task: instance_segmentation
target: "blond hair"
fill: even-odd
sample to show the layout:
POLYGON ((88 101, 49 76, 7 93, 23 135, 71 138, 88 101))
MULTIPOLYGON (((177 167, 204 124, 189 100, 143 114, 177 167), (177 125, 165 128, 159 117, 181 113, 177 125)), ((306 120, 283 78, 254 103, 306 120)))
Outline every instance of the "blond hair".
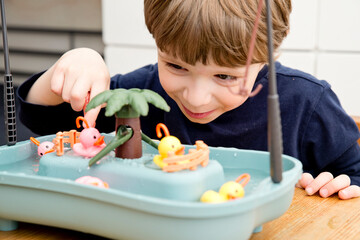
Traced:
MULTIPOLYGON (((247 57, 251 35, 256 16, 258 1, 252 0, 144 0, 145 22, 150 32, 153 36, 159 49, 192 65, 199 61, 204 64, 208 63, 210 56, 217 65, 233 67, 245 65, 247 57)), ((273 36, 274 48, 277 49, 286 36, 289 29, 289 17, 291 10, 291 0, 275 0, 271 1, 272 8, 273 36)), ((262 63, 267 62, 266 11, 264 4, 259 25, 252 63, 262 63)))

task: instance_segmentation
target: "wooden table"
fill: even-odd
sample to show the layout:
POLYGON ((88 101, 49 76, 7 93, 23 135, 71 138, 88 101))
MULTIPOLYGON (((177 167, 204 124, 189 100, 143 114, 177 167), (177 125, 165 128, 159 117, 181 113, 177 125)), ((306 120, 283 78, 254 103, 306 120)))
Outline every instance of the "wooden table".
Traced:
MULTIPOLYGON (((349 240, 354 239, 360 239, 360 198, 353 199, 344 201, 335 196, 328 198, 322 198, 318 196, 307 196, 304 190, 296 188, 293 201, 287 212, 279 218, 264 224, 263 229, 260 233, 253 234, 250 240, 291 239, 310 239, 314 240, 319 239, 335 239, 339 240, 344 239, 349 240)), ((0 232, 0 239, 9 240, 65 240, 78 240, 82 239, 93 240, 105 240, 106 238, 86 234, 74 231, 25 223, 19 223, 19 229, 7 232, 0 232)))
POLYGON ((287 212, 279 218, 264 224, 262 232, 253 234, 251 240, 289 239, 320 240, 332 239, 341 240, 360 240, 360 198, 348 200, 340 200, 336 195, 328 198, 322 198, 318 195, 308 196, 303 189, 296 188, 294 197, 291 205, 287 212))

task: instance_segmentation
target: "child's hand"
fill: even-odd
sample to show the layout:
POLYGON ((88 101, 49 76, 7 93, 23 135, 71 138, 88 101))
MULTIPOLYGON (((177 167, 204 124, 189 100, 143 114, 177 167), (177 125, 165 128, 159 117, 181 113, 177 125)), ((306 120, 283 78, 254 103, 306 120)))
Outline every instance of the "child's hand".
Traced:
MULTIPOLYGON (((90 92, 90 100, 99 93, 109 89, 110 79, 109 73, 104 61, 99 53, 93 50, 85 48, 70 50, 62 56, 57 62, 36 81, 30 90, 26 100, 34 104, 48 105, 55 105, 60 104, 63 102, 69 102, 74 111, 80 111, 83 109, 88 92, 90 92)), ((100 106, 86 113, 85 117, 90 125, 94 125, 95 121, 100 110, 100 106)))
POLYGON ((308 173, 303 173, 301 178, 296 185, 297 187, 304 188, 308 195, 312 195, 318 191, 320 196, 325 198, 337 192, 340 199, 349 199, 360 196, 360 187, 355 185, 350 185, 350 180, 349 176, 343 174, 338 176, 335 179, 332 174, 328 172, 322 172, 314 179, 312 175, 308 173))

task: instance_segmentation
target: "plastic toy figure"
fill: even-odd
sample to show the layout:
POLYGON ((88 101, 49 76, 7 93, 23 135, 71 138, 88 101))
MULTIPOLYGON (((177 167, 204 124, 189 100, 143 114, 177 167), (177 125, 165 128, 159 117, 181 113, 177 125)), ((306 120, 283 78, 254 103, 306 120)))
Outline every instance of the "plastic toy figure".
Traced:
POLYGON ((220 188, 219 192, 216 192, 212 190, 209 190, 204 193, 201 198, 200 201, 206 203, 219 203, 240 198, 241 198, 245 195, 244 189, 245 185, 249 182, 250 178, 249 174, 246 173, 241 175, 234 181, 230 181, 223 184, 220 188))
POLYGON ((79 139, 80 142, 73 145, 73 149, 76 154, 86 157, 92 157, 94 156, 103 149, 106 145, 104 141, 104 136, 102 136, 96 128, 90 127, 89 126, 85 118, 80 116, 76 120, 76 124, 79 129, 80 127, 80 120, 81 120, 85 123, 86 127, 86 128, 82 130, 80 134, 79 139))
POLYGON ((88 176, 84 176, 75 180, 75 182, 83 184, 95 186, 101 188, 109 188, 109 184, 96 177, 88 176))
POLYGON ((171 152, 175 153, 175 155, 183 155, 184 153, 184 147, 181 143, 179 139, 173 136, 170 136, 169 132, 167 128, 164 124, 160 123, 156 126, 156 129, 157 135, 160 139, 162 136, 160 129, 164 129, 163 130, 165 134, 165 137, 161 139, 158 148, 160 155, 156 155, 153 160, 155 164, 162 168, 168 165, 168 164, 163 162, 163 159, 168 157, 168 153, 171 152))
POLYGON ((189 153, 185 154, 184 147, 181 143, 179 139, 173 136, 170 136, 169 132, 167 128, 164 124, 160 123, 156 126, 157 137, 161 138, 162 136, 160 129, 163 129, 166 137, 162 138, 158 146, 159 155, 154 156, 153 160, 155 164, 159 166, 163 171, 168 172, 174 172, 187 169, 192 170, 196 170, 199 164, 203 167, 207 167, 209 160, 209 152, 208 145, 203 142, 204 141, 198 140, 194 143, 196 148, 189 149, 189 153))
POLYGON ((32 137, 30 137, 30 141, 37 145, 38 146, 38 150, 37 151, 39 156, 42 156, 48 153, 56 151, 54 149, 54 143, 47 141, 41 143, 36 139, 32 137))

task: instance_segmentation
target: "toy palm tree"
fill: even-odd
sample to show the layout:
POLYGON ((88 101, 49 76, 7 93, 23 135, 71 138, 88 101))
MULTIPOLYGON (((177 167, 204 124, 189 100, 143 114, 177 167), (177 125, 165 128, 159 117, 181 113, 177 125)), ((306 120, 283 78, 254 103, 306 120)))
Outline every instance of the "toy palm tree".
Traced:
POLYGON ((165 111, 169 111, 170 108, 162 97, 158 94, 150 90, 133 88, 131 89, 122 89, 108 90, 95 96, 89 103, 86 108, 87 111, 100 105, 106 103, 106 107, 105 116, 109 117, 115 115, 116 119, 116 136, 104 149, 89 162, 89 165, 91 165, 111 151, 115 149, 116 157, 133 159, 142 157, 142 147, 141 140, 147 137, 141 133, 140 122, 140 116, 147 116, 149 109, 149 103, 165 111))

